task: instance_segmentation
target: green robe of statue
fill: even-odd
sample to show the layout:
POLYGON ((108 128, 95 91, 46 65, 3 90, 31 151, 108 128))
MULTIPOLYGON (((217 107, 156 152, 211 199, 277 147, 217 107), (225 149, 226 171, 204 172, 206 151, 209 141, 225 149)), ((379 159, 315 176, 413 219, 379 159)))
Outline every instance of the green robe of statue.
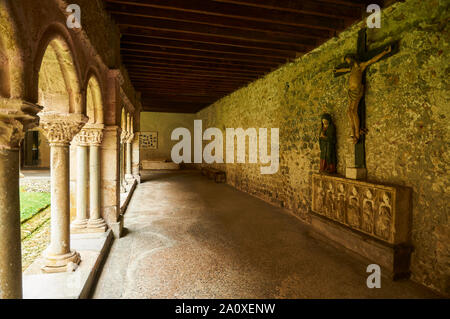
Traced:
POLYGON ((336 130, 331 118, 331 114, 322 114, 321 120, 326 119, 329 123, 327 128, 324 127, 323 122, 321 131, 325 137, 321 136, 319 137, 320 149, 320 171, 324 171, 330 173, 335 173, 336 171, 337 158, 336 155, 336 130))

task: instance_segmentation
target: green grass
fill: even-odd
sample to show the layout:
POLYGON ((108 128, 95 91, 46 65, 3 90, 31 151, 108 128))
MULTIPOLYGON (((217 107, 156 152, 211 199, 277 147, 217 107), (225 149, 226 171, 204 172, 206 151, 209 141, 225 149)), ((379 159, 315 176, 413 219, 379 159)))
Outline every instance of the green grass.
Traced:
POLYGON ((29 192, 25 192, 21 191, 20 194, 20 206, 21 222, 25 221, 33 216, 41 210, 49 206, 50 204, 50 193, 29 192))

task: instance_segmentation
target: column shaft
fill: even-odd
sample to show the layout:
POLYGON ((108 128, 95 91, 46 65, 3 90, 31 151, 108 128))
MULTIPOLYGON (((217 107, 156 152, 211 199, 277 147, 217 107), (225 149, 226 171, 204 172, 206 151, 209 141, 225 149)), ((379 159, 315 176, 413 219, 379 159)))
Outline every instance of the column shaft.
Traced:
MULTIPOLYGON (((45 272, 58 272, 73 271, 80 262, 80 255, 75 251, 71 251, 70 246, 70 197, 69 176, 70 166, 69 145, 73 138, 85 124, 87 119, 84 115, 77 113, 69 114, 49 112, 40 113, 41 126, 48 139, 50 146, 51 194, 51 241, 49 246, 45 252, 45 261, 42 270, 45 272)), ((80 157, 86 157, 81 152, 80 157)))
POLYGON ((120 146, 120 173, 120 191, 121 193, 125 193, 126 192, 125 183, 125 144, 121 142, 119 146, 120 146))
POLYGON ((87 146, 79 145, 77 148, 77 178, 76 183, 77 187, 76 198, 76 211, 77 213, 75 221, 72 223, 71 228, 72 232, 76 232, 79 230, 84 229, 87 225, 88 216, 87 209, 87 146))
POLYGON ((128 142, 126 144, 126 176, 130 176, 132 174, 131 169, 131 144, 132 143, 128 142))
POLYGON ((102 232, 106 230, 106 224, 100 213, 100 167, 99 150, 99 146, 95 145, 91 145, 90 148, 90 218, 88 224, 88 228, 92 231, 97 231, 102 232))
POLYGON ((69 145, 51 145, 50 154, 51 152, 51 242, 48 251, 48 256, 63 255, 70 252, 70 230, 69 226, 70 218, 70 204, 69 171, 69 145))
POLYGON ((18 150, 0 150, 0 246, 0 299, 5 299, 22 298, 22 274, 21 251, 20 216, 19 177, 19 154, 18 150))
POLYGON ((90 149, 90 219, 98 219, 101 217, 100 214, 100 176, 99 153, 99 147, 91 144, 90 149))

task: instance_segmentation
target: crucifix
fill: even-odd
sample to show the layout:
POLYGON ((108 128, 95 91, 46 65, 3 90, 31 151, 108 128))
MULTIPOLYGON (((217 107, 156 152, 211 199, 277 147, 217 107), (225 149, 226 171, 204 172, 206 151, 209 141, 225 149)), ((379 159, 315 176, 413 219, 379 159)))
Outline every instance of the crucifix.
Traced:
POLYGON ((338 66, 334 71, 335 78, 346 73, 350 72, 348 84, 348 118, 352 129, 351 136, 355 149, 355 168, 360 169, 365 169, 366 165, 365 156, 365 135, 368 131, 366 128, 366 110, 365 99, 366 69, 372 64, 377 62, 398 52, 398 42, 392 43, 385 47, 374 49, 370 51, 367 50, 367 37, 366 28, 362 28, 358 34, 357 51, 357 55, 346 55, 344 59, 345 63, 338 66))

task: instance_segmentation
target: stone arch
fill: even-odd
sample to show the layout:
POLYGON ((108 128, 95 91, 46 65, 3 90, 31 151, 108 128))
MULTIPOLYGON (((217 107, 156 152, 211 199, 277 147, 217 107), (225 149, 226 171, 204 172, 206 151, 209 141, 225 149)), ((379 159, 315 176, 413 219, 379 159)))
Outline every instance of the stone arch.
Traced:
POLYGON ((86 102, 85 101, 87 116, 90 118, 88 123, 95 124, 103 124, 104 119, 103 116, 103 96, 101 86, 95 71, 91 71, 88 76, 86 85, 84 86, 86 94, 85 96, 86 102))
POLYGON ((8 56, 5 51, 2 39, 0 39, 0 96, 3 97, 9 98, 11 96, 11 92, 10 85, 11 87, 10 79, 9 60, 8 56))
POLYGON ((15 20, 7 3, 3 1, 0 1, 0 97, 11 98, 22 97, 24 92, 23 69, 23 57, 17 30, 15 23, 15 20))
POLYGON ((49 27, 41 38, 34 62, 33 87, 33 91, 39 104, 44 105, 44 111, 54 111, 62 113, 78 113, 85 114, 85 106, 83 105, 80 82, 80 74, 77 61, 74 57, 70 37, 65 33, 68 31, 61 31, 61 26, 56 24, 49 27))

